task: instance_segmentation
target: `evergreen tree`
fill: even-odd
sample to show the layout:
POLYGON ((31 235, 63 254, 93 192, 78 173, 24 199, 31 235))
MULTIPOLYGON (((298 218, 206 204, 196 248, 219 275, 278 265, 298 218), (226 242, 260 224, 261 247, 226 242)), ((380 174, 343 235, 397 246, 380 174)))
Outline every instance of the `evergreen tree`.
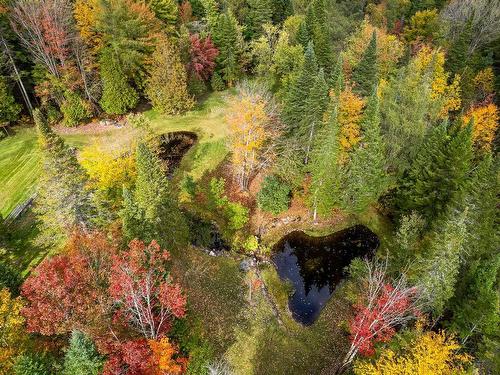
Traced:
POLYGON ((337 109, 335 108, 328 121, 323 127, 321 131, 316 138, 315 147, 312 152, 310 167, 311 176, 310 197, 310 203, 313 210, 313 217, 315 221, 318 213, 321 215, 329 215, 336 204, 340 193, 342 173, 340 163, 341 152, 339 138, 339 126, 337 118, 337 109))
POLYGON ((154 12, 157 18, 161 20, 167 25, 168 29, 173 30, 177 22, 178 14, 178 5, 176 0, 148 0, 147 2, 152 11, 154 12))
POLYGON ((263 25, 271 22, 272 16, 272 0, 248 0, 247 2, 249 8, 246 19, 247 30, 247 34, 248 38, 252 39, 260 36, 263 32, 263 25))
POLYGON ((287 96, 285 97, 282 115, 284 121, 288 128, 288 134, 290 135, 294 133, 298 128, 305 110, 306 104, 306 100, 314 83, 314 77, 317 75, 318 67, 312 42, 309 42, 308 46, 305 52, 305 61, 298 76, 291 86, 287 96))
POLYGON ((377 46, 376 33, 373 31, 372 37, 360 61, 354 70, 352 78, 356 83, 356 91, 362 95, 366 96, 370 95, 377 81, 377 46))
POLYGON ((315 78, 313 85, 308 96, 305 101, 305 109, 300 126, 301 127, 300 134, 304 140, 305 148, 305 156, 304 161, 306 165, 308 163, 310 151, 313 145, 315 137, 319 127, 322 123, 323 117, 328 105, 328 87, 325 78, 323 69, 321 68, 318 74, 315 78))
POLYGON ((71 230, 79 226, 90 227, 94 209, 91 202, 92 193, 87 187, 87 176, 77 160, 75 150, 67 147, 62 139, 52 131, 38 109, 33 114, 37 127, 44 160, 43 171, 39 187, 39 192, 36 211, 41 217, 44 224, 51 234, 59 236, 63 233, 71 230))
POLYGON ((293 8, 291 0, 271 0, 272 8, 272 18, 273 24, 278 25, 284 23, 285 19, 293 14, 293 8))
POLYGON ((70 345, 64 357, 64 366, 63 375, 98 375, 101 371, 105 359, 101 357, 97 351, 92 340, 84 334, 78 331, 73 331, 70 340, 70 345))
POLYGON ((345 88, 345 79, 343 71, 343 58, 341 53, 339 56, 333 70, 332 71, 329 80, 329 86, 333 91, 337 97, 345 88))
POLYGON ((329 33, 329 29, 327 21, 326 6, 325 0, 314 0, 311 4, 309 8, 312 9, 312 23, 309 27, 309 31, 313 41, 315 53, 316 54, 319 66, 324 68, 325 71, 330 71, 332 57, 331 40, 329 33))
POLYGON ((216 16, 209 17, 209 27, 212 40, 219 51, 219 53, 216 59, 217 64, 217 68, 216 72, 220 75, 229 86, 232 86, 234 82, 241 74, 241 68, 240 59, 243 49, 243 38, 241 32, 241 28, 233 14, 230 10, 228 10, 216 16))
POLYGON ((363 138, 354 151, 349 162, 346 177, 346 185, 344 188, 344 206, 346 210, 353 212, 360 213, 366 210, 369 205, 377 201, 380 196, 384 193, 388 186, 388 177, 384 170, 385 162, 385 149, 383 140, 380 129, 380 119, 379 100, 375 91, 369 101, 361 125, 363 133, 363 138))
POLYGON ((125 190, 124 195, 124 208, 122 212, 122 219, 124 223, 125 232, 129 235, 129 240, 137 237, 147 242, 157 240, 163 247, 179 247, 187 243, 189 235, 189 230, 185 219, 169 190, 169 182, 158 158, 143 142, 137 146, 136 159, 137 179, 133 199, 125 190))
POLYGON ((451 45, 447 54, 446 63, 446 70, 456 74, 462 72, 467 65, 469 54, 468 55, 469 46, 471 42, 471 22, 469 21, 464 28, 455 41, 453 41, 451 45))
POLYGON ((189 96, 187 86, 187 76, 184 64, 181 62, 180 53, 174 44, 164 37, 159 43, 156 50, 153 54, 149 77, 146 83, 146 92, 155 109, 162 113, 171 115, 182 113, 192 108, 194 104, 193 98, 189 96))
POLYGON ((100 72, 103 85, 103 90, 100 102, 102 109, 109 114, 121 114, 125 113, 136 106, 139 98, 137 91, 129 84, 128 79, 122 70, 121 66, 115 58, 113 52, 105 47, 101 53, 100 62, 100 72))
POLYGON ((13 96, 9 90, 4 78, 0 75, 0 125, 8 124, 17 120, 19 116, 21 110, 21 106, 16 102, 13 96))
POLYGON ((302 45, 304 49, 307 49, 307 47, 311 39, 306 22, 305 20, 300 23, 300 24, 298 29, 296 38, 298 42, 302 45))
POLYGON ((464 186, 472 157, 471 126, 462 127, 458 126, 448 134, 447 123, 443 122, 432 129, 431 133, 421 147, 412 166, 405 177, 396 197, 396 204, 400 211, 407 213, 411 211, 416 211, 424 217, 429 223, 447 208, 448 204, 457 199, 464 186))

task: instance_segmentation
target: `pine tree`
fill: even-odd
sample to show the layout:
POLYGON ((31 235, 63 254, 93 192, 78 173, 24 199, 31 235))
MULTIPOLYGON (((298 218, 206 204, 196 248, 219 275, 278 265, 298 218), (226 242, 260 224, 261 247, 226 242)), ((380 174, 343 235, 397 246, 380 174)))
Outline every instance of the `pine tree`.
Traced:
POLYGON ((232 86, 235 80, 240 76, 241 72, 240 56, 242 52, 243 38, 241 32, 241 28, 233 14, 229 9, 225 12, 209 18, 209 27, 213 42, 219 51, 219 53, 216 59, 217 64, 217 68, 216 72, 220 75, 229 86, 232 86))
POLYGON ((84 334, 78 331, 73 331, 70 340, 70 345, 64 357, 64 366, 63 375, 97 375, 100 373, 104 363, 104 358, 100 356, 96 349, 92 340, 84 334))
POLYGON ((17 103, 15 101, 14 97, 8 89, 7 85, 3 77, 0 75, 0 125, 8 124, 17 120, 19 116, 21 110, 21 106, 17 103))
POLYGON ((356 91, 360 94, 366 96, 370 95, 377 81, 377 46, 376 33, 373 31, 372 37, 359 63, 353 71, 353 79, 356 83, 356 91))
POLYGON ((278 25, 284 23, 285 19, 293 14, 293 8, 291 0, 272 0, 272 18, 273 24, 278 25))
POLYGON ((323 117, 328 105, 328 87, 325 78, 323 69, 321 68, 318 74, 315 78, 313 85, 305 102, 305 111, 300 126, 300 134, 304 140, 302 143, 305 144, 305 156, 304 161, 306 165, 308 163, 310 151, 313 145, 315 137, 319 127, 322 123, 323 117))
MULTIPOLYGON (((136 154, 136 161, 137 177, 133 199, 125 190, 124 195, 124 210, 122 210, 122 217, 126 231, 130 235, 136 236, 146 242, 157 240, 163 247, 179 247, 187 243, 189 235, 189 229, 182 213, 176 204, 169 189, 169 182, 158 158, 143 142, 138 144, 136 154)), ((129 240, 135 238, 130 236, 129 240)))
POLYGON ((471 42, 472 35, 471 34, 471 23, 472 22, 468 21, 464 28, 455 41, 453 41, 447 54, 446 62, 446 70, 456 74, 458 73, 462 73, 464 69, 467 65, 469 54, 469 46, 471 42))
POLYGON ((153 105, 153 108, 164 114, 174 115, 182 113, 192 108, 194 104, 193 98, 188 94, 187 83, 187 76, 184 64, 181 61, 180 54, 177 47, 173 43, 164 37, 159 43, 155 51, 152 56, 152 61, 150 71, 150 75, 146 83, 146 92, 153 105))
POLYGON ((285 98, 282 116, 284 121, 288 128, 288 134, 290 135, 294 133, 298 128, 305 110, 306 100, 314 83, 314 77, 317 75, 318 67, 312 42, 309 42, 308 46, 305 52, 305 61, 298 76, 291 86, 287 96, 285 98))
POLYGON ((249 0, 247 1, 249 9, 246 20, 248 38, 252 39, 260 36, 263 32, 262 26, 267 23, 270 23, 272 18, 272 1, 268 0, 249 0))
POLYGON ((360 143, 354 151, 349 162, 346 175, 346 185, 344 189, 344 206, 346 210, 353 212, 360 213, 366 210, 369 205, 377 201, 388 187, 388 176, 384 170, 385 162, 385 149, 383 140, 380 129, 380 119, 379 100, 375 91, 369 100, 361 125, 363 133, 363 137, 360 143))
POLYGON ((339 125, 337 119, 337 109, 335 109, 330 117, 329 122, 324 125, 323 128, 316 138, 316 143, 311 155, 311 162, 309 167, 311 172, 310 203, 313 210, 313 217, 315 221, 318 215, 329 215, 337 202, 340 192, 342 173, 340 163, 340 158, 341 152, 339 138, 339 125))
POLYGON ((87 189, 87 176, 79 164, 74 150, 67 147, 62 139, 52 131, 38 109, 32 113, 37 127, 44 160, 43 171, 40 183, 36 209, 50 235, 59 236, 79 226, 90 227, 93 214, 93 207, 91 201, 92 192, 87 189))
POLYGON ((129 84, 128 79, 122 70, 121 66, 113 55, 113 53, 110 49, 106 48, 101 52, 100 63, 100 72, 103 85, 103 89, 102 96, 100 100, 100 104, 103 110, 109 114, 121 114, 125 113, 136 106, 139 98, 137 91, 129 84))
POLYGON ((396 196, 396 204, 400 211, 407 213, 411 211, 416 211, 424 217, 429 223, 447 208, 448 204, 457 199, 461 193, 464 186, 472 157, 471 125, 464 127, 457 126, 448 133, 447 122, 443 122, 439 125, 435 126, 431 133, 421 147, 396 196))

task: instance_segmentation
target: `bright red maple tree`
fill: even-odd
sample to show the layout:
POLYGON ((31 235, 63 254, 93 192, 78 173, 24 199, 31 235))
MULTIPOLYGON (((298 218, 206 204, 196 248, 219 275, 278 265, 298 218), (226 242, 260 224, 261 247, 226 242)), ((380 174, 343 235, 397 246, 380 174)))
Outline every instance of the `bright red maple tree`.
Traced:
POLYGON ((215 60, 219 53, 218 49, 214 45, 209 35, 203 39, 197 34, 192 34, 190 37, 190 46, 189 50, 190 56, 190 60, 187 67, 188 72, 195 75, 198 79, 206 81, 210 78, 215 68, 215 60))

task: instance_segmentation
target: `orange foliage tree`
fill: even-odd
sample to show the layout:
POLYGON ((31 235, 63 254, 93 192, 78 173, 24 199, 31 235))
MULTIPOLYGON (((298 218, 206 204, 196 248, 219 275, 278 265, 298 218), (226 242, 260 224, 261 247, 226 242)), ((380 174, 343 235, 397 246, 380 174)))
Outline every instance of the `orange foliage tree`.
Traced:
POLYGON ((487 150, 490 149, 495 136, 496 131, 498 127, 499 115, 498 107, 493 103, 489 103, 471 108, 464 117, 464 123, 467 124, 472 118, 473 122, 473 139, 475 144, 478 148, 487 150))
POLYGON ((365 105, 365 101, 353 92, 349 86, 339 94, 339 105, 338 120, 340 127, 340 144, 343 151, 346 152, 353 148, 359 141, 361 137, 360 123, 365 105))

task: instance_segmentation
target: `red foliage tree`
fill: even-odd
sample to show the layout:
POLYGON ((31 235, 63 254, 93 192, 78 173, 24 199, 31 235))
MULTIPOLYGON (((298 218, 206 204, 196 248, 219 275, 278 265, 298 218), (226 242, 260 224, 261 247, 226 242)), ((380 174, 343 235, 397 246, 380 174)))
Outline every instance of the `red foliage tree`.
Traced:
POLYGON ((173 283, 167 271, 167 262, 170 257, 169 252, 161 249, 159 245, 154 241, 148 246, 138 240, 131 241, 127 250, 114 257, 109 283, 109 292, 118 308, 115 315, 115 320, 124 320, 133 327, 144 337, 150 339, 156 339, 166 334, 170 328, 173 319, 184 317, 186 301, 178 284, 173 283))
POLYGON ((363 355, 372 355, 374 351, 374 343, 390 340, 395 333, 395 327, 401 326, 419 314, 418 303, 419 288, 407 286, 405 275, 401 275, 398 279, 392 282, 387 282, 386 270, 388 263, 371 263, 366 261, 367 274, 363 284, 364 288, 359 303, 355 306, 356 314, 349 324, 351 333, 350 337, 351 345, 343 364, 342 369, 352 362, 358 351, 363 355))
POLYGON ((103 313, 98 309, 106 309, 107 302, 106 291, 102 286, 106 281, 111 259, 110 255, 116 250, 103 235, 96 233, 89 235, 75 233, 67 245, 63 254, 47 259, 41 263, 22 285, 21 294, 29 302, 23 310, 23 315, 27 318, 28 332, 36 332, 46 335, 60 334, 68 332, 75 328, 89 326, 103 313))
POLYGON ((188 72, 195 75, 199 79, 206 81, 210 78, 215 68, 215 60, 219 53, 218 49, 214 45, 209 36, 203 39, 200 38, 198 34, 190 35, 190 61, 187 67, 188 72))

